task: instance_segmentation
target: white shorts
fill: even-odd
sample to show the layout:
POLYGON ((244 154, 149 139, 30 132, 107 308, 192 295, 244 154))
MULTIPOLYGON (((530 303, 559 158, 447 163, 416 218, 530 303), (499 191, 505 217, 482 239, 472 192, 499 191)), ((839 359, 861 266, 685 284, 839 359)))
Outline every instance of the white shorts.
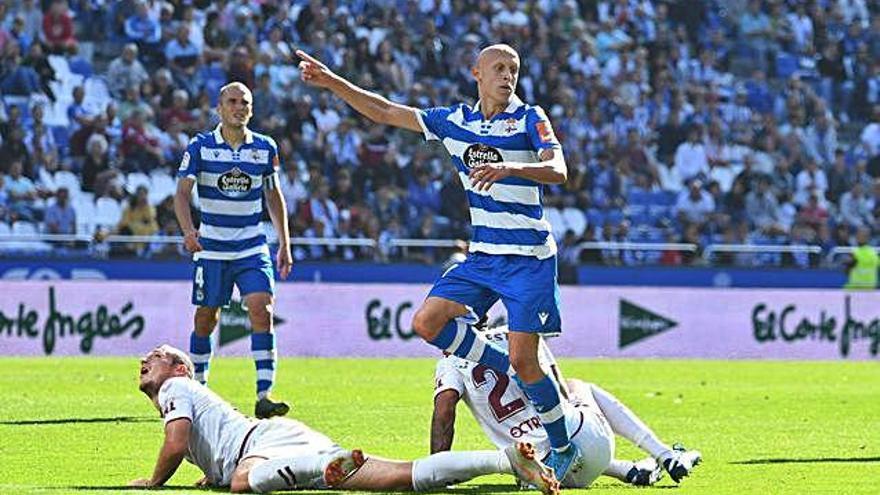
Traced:
POLYGON ((615 448, 615 441, 614 434, 606 420, 591 397, 571 408, 572 412, 568 413, 566 417, 567 426, 571 436, 571 441, 579 448, 583 464, 577 472, 569 472, 561 482, 562 488, 586 488, 597 478, 605 472, 614 456, 615 448))
MULTIPOLYGON (((242 460, 252 457, 257 457, 269 459, 288 457, 313 457, 332 458, 344 451, 341 447, 323 434, 312 429, 300 422, 292 419, 275 417, 267 420, 261 420, 247 440, 243 450, 242 460)), ((321 479, 318 478, 303 488, 320 488, 321 479)))

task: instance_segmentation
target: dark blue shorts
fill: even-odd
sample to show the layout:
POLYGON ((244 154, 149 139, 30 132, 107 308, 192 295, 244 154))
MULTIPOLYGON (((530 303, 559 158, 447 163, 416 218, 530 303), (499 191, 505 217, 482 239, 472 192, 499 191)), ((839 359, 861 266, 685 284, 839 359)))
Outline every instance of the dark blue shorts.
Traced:
POLYGON ((235 260, 223 260, 201 259, 195 261, 195 268, 193 281, 192 302, 196 306, 219 307, 228 305, 232 296, 233 286, 237 286, 242 297, 250 293, 263 292, 274 294, 274 275, 272 263, 268 255, 262 254, 235 260))
POLYGON ((516 255, 492 255, 481 253, 470 253, 465 261, 448 269, 435 284, 429 295, 457 302, 470 308, 478 317, 483 315, 500 299, 507 310, 510 330, 529 333, 556 334, 561 333, 561 304, 557 279, 556 256, 542 260, 536 258, 516 255))

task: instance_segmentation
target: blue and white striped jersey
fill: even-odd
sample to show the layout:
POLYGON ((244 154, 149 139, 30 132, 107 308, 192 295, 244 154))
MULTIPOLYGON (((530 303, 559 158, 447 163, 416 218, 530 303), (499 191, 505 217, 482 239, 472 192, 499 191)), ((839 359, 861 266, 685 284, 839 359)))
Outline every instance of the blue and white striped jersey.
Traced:
POLYGON ((539 106, 526 105, 515 95, 506 109, 489 120, 485 120, 479 109, 479 101, 473 108, 463 104, 446 107, 432 108, 416 112, 426 140, 440 140, 451 155, 468 198, 473 232, 469 251, 491 254, 532 256, 542 260, 555 255, 557 250, 549 222, 544 217, 542 205, 543 186, 539 183, 518 177, 509 177, 495 183, 486 191, 477 191, 472 186, 468 174, 471 168, 479 164, 507 161, 534 163, 540 162, 538 154, 543 149, 562 149, 544 112, 539 106))
POLYGON ((178 178, 188 177, 195 180, 198 188, 199 206, 201 217, 200 240, 203 250, 194 254, 194 259, 234 260, 260 254, 269 254, 266 239, 261 223, 264 182, 273 180, 278 184, 277 175, 280 164, 276 145, 273 138, 245 129, 245 142, 236 150, 223 140, 219 126, 212 131, 199 134, 191 140, 183 157, 177 173, 178 178))

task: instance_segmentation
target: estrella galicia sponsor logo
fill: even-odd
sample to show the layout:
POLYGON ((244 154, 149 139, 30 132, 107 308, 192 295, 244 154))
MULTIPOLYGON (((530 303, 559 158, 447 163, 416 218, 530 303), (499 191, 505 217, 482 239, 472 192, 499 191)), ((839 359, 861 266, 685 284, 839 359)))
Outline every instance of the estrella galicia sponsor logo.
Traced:
POLYGON ((127 334, 133 339, 138 338, 144 329, 145 321, 143 316, 135 311, 133 301, 126 302, 116 313, 103 304, 98 304, 94 310, 84 312, 78 316, 64 311, 57 304, 54 286, 50 286, 48 293, 49 304, 48 313, 44 315, 37 310, 20 303, 16 314, 7 315, 0 311, 0 338, 15 338, 42 339, 43 350, 46 355, 51 355, 54 351, 58 338, 80 337, 80 351, 84 354, 89 354, 92 350, 95 338, 109 339, 127 334))
POLYGON ((217 188, 227 197, 236 198, 242 197, 250 191, 252 186, 252 180, 250 176, 246 174, 238 167, 234 167, 233 169, 219 176, 217 188))
POLYGON ((844 317, 841 321, 824 308, 819 310, 817 316, 811 319, 808 315, 799 314, 796 304, 785 305, 781 310, 769 308, 765 303, 756 304, 752 311, 752 326, 754 339, 761 344, 779 340, 793 345, 800 341, 814 341, 838 344, 841 357, 848 357, 853 343, 860 341, 868 341, 870 356, 877 356, 880 351, 880 318, 860 320, 852 315, 851 296, 846 295, 844 299, 844 317))
POLYGON ((413 303, 408 300, 393 307, 386 306, 380 299, 373 299, 367 303, 365 310, 365 315, 367 327, 367 333, 371 340, 377 341, 391 339, 395 336, 405 341, 412 339, 416 336, 415 332, 405 323, 410 320, 409 316, 404 316, 413 308, 413 303))
MULTIPOLYGON (((222 309, 219 325, 219 345, 223 347, 248 336, 252 333, 252 328, 246 306, 240 301, 234 300, 229 303, 229 306, 222 309)), ((285 323, 285 320, 273 313, 272 318, 274 327, 285 323)))
POLYGON ((469 146, 465 151, 463 155, 463 161, 466 166, 470 168, 473 168, 479 165, 489 163, 499 163, 503 161, 503 158, 500 151, 492 147, 480 143, 476 143, 469 146))
POLYGON ((667 331, 677 326, 677 322, 648 310, 621 298, 619 306, 619 348, 624 348, 645 339, 667 331))

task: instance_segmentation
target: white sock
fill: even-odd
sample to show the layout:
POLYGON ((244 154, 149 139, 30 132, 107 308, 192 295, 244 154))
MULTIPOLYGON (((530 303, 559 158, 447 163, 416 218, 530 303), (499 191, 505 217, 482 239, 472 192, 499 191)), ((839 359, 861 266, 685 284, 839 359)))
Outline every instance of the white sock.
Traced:
POLYGON ((609 465, 603 473, 604 475, 613 477, 623 482, 627 482, 626 476, 635 465, 633 462, 613 459, 609 465))
POLYGON ((412 482, 414 491, 424 491, 444 487, 448 485, 467 481, 475 477, 490 474, 514 474, 506 454, 502 451, 451 451, 439 453, 414 461, 412 471, 412 482))
POLYGON ((327 460, 324 456, 311 455, 307 456, 288 457, 269 459, 256 465, 248 472, 248 484, 253 492, 262 493, 279 490, 292 490, 298 488, 306 488, 315 486, 316 479, 323 479, 323 473, 327 460))
POLYGON ((591 392, 602 412, 607 419, 613 431, 617 434, 629 440, 637 447, 647 452, 657 459, 665 453, 671 450, 669 446, 663 443, 648 426, 637 417, 633 412, 610 393, 595 385, 591 385, 591 392))

